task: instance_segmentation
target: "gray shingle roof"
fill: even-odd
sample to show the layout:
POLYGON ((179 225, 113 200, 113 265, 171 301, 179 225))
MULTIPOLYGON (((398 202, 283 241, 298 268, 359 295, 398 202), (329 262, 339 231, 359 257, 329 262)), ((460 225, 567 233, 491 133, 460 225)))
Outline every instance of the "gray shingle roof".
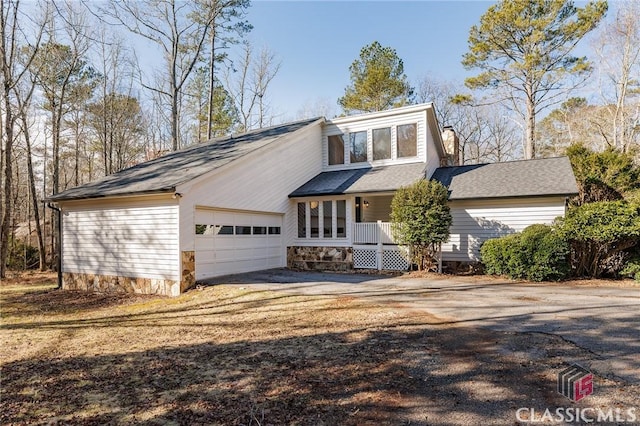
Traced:
POLYGON ((437 180, 449 188, 449 200, 534 196, 557 195, 574 195, 578 193, 576 182, 569 159, 565 157, 529 160, 487 164, 437 168, 431 179, 437 180))
POLYGON ((127 195, 175 191, 176 186, 191 180, 271 143, 286 135, 301 129, 316 122, 320 122, 324 118, 314 118, 265 128, 238 135, 233 135, 214 139, 208 142, 191 146, 123 170, 119 172, 81 186, 69 189, 50 197, 49 201, 57 201, 127 195))
POLYGON ((288 197, 301 197, 360 193, 393 191, 403 186, 407 186, 425 177, 426 163, 413 163, 411 164, 395 165, 372 168, 366 168, 346 170, 322 172, 291 193, 288 197))

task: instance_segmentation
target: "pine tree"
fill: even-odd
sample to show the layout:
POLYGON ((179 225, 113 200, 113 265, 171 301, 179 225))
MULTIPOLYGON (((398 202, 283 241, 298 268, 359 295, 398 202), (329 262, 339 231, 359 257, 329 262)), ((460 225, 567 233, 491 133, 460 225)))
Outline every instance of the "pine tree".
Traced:
POLYGON ((468 69, 479 68, 482 73, 465 81, 469 88, 488 88, 502 90, 503 100, 511 102, 520 110, 526 125, 525 158, 536 158, 535 132, 536 116, 543 108, 563 101, 562 96, 566 92, 568 77, 585 78, 591 67, 586 58, 572 55, 573 47, 602 20, 608 8, 607 0, 595 0, 578 9, 571 0, 504 0, 490 7, 480 20, 480 24, 471 28, 468 42, 470 51, 464 55, 462 64, 468 69))
POLYGON ((401 106, 409 103, 413 92, 404 73, 403 61, 398 56, 395 49, 383 47, 379 42, 375 41, 361 49, 360 58, 355 60, 350 67, 351 83, 345 90, 345 95, 338 100, 339 104, 347 114, 354 112, 370 112, 383 110, 401 106))

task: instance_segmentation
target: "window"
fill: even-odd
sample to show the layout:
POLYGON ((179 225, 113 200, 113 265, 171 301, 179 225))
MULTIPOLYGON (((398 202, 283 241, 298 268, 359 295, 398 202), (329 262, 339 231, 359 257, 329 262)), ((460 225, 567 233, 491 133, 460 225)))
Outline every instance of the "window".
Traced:
POLYGON ((233 235, 234 233, 234 227, 229 225, 216 225, 215 227, 215 231, 214 231, 216 235, 233 235))
POLYGON ((319 238, 319 201, 310 201, 310 217, 311 231, 310 238, 319 238))
POLYGON ((391 128, 383 128, 381 129, 375 129, 372 131, 373 141, 373 160, 382 160, 391 158, 391 128))
POLYGON ((302 202, 298 204, 298 237, 301 238, 306 238, 306 203, 302 202))
POLYGON ((337 207, 337 238, 346 238, 346 202, 347 201, 343 200, 336 201, 337 207))
POLYGON ((398 157, 413 157, 417 156, 417 127, 415 123, 411 124, 401 125, 397 126, 397 149, 398 157))
POLYGON ((281 228, 279 227, 268 227, 268 234, 271 235, 280 235, 281 233, 281 228))
POLYGON ((196 224, 195 227, 195 231, 196 235, 206 235, 209 227, 209 225, 201 224, 196 224))
POLYGON ((332 238, 333 236, 332 229, 333 231, 332 222, 332 201, 323 201, 323 238, 332 238))
POLYGON ((315 201, 303 202, 298 203, 298 238, 320 238, 320 229, 322 229, 322 238, 346 238, 346 200, 326 201, 315 201), (306 214, 309 210, 310 228, 310 234, 306 232, 307 217, 306 214), (320 224, 320 218, 322 218, 322 227, 320 224), (334 229, 334 223, 338 225, 334 229), (336 214, 334 217, 334 210, 336 214))
POLYGON ((360 132, 349 133, 350 149, 350 163, 367 162, 367 131, 360 131, 360 132))
POLYGON ((254 226, 253 229, 253 235, 266 235, 267 233, 267 227, 263 226, 254 226))
POLYGON ((328 165, 344 164, 344 141, 342 135, 333 135, 328 137, 328 165))
POLYGON ((236 226, 235 229, 235 234, 238 235, 251 235, 251 226, 236 226))

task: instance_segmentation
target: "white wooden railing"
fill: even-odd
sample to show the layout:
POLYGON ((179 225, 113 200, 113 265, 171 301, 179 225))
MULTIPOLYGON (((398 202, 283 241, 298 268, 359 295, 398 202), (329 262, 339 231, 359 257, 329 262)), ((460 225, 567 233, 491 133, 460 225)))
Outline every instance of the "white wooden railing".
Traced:
POLYGON ((362 222, 353 224, 353 244, 395 244, 393 240, 391 229, 391 223, 379 221, 377 222, 362 222))
POLYGON ((379 221, 375 222, 353 223, 353 250, 354 268, 358 269, 399 270, 407 270, 410 264, 408 249, 405 247, 397 246, 393 240, 391 229, 391 223, 379 221))

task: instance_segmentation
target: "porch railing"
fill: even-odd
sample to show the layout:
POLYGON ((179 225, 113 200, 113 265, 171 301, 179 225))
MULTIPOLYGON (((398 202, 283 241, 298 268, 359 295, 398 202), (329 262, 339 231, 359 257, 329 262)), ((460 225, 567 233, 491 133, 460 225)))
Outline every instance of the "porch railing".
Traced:
POLYGON ((353 244, 396 244, 393 240, 391 229, 391 223, 379 221, 377 222, 362 222, 353 224, 353 244))
POLYGON ((407 270, 410 264, 408 249, 405 247, 397 246, 393 239, 391 229, 391 223, 379 221, 375 222, 353 223, 353 250, 354 268, 358 269, 401 270, 407 270))

